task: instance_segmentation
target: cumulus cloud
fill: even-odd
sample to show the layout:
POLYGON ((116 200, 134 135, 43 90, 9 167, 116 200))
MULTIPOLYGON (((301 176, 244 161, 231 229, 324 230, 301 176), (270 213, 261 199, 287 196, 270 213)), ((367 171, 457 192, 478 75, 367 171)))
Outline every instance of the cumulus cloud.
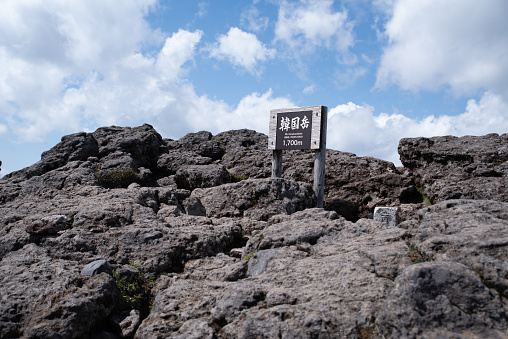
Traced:
POLYGON ((78 97, 74 92, 78 89, 88 90, 91 83, 100 83, 108 76, 118 76, 118 62, 132 55, 143 46, 144 42, 157 42, 160 37, 157 32, 152 32, 143 17, 155 2, 151 1, 126 1, 119 6, 99 1, 74 1, 70 3, 53 1, 9 1, 3 4, 0 16, 0 104, 0 123, 6 124, 13 133, 23 140, 42 140, 47 133, 54 130, 78 130, 83 124, 82 110, 83 94, 78 97))
POLYGON ((233 64, 247 69, 250 73, 259 74, 259 70, 257 70, 258 62, 263 62, 272 58, 275 56, 275 49, 265 47, 257 38, 255 34, 245 32, 236 27, 232 27, 226 35, 222 35, 217 38, 218 42, 210 48, 210 56, 220 59, 226 58, 233 64))
POLYGON ((193 57, 196 45, 201 39, 203 32, 198 30, 194 32, 190 32, 185 30, 180 29, 177 33, 174 33, 171 37, 166 39, 165 43, 157 58, 156 65, 157 70, 161 76, 170 81, 174 81, 181 76, 182 66, 193 57))
POLYGON ((333 0, 301 0, 297 2, 282 1, 278 15, 278 19, 275 30, 275 41, 283 43, 293 50, 303 54, 308 54, 314 52, 316 48, 322 46, 334 50, 343 52, 353 45, 354 41, 352 30, 353 26, 348 20, 347 12, 337 12, 332 8, 333 0))
POLYGON ((271 109, 278 108, 285 108, 296 107, 289 98, 273 96, 273 92, 271 89, 262 94, 258 93, 253 93, 242 98, 236 108, 231 107, 222 102, 212 101, 203 96, 196 100, 194 109, 190 113, 187 118, 188 123, 192 125, 196 131, 204 129, 216 133, 232 129, 241 129, 246 128, 255 130, 263 133, 268 134, 269 120, 269 113, 271 109))
POLYGON ((397 151, 398 140, 407 137, 429 137, 441 135, 453 135, 457 136, 470 135, 483 135, 489 133, 506 133, 508 129, 508 121, 506 117, 508 106, 501 96, 487 91, 479 101, 469 100, 465 112, 456 116, 443 115, 439 116, 429 116, 421 120, 412 119, 400 114, 374 113, 374 107, 367 105, 361 105, 350 103, 336 106, 329 111, 327 146, 326 147, 354 153, 360 156, 372 156, 394 162, 397 165, 401 165, 397 151))
MULTIPOLYGON (((0 13, 0 118, 0 134, 21 141, 41 141, 52 132, 65 133, 94 129, 104 125, 137 125, 145 122, 152 123, 164 136, 178 138, 188 132, 205 129, 217 132, 232 128, 246 128, 263 129, 263 120, 271 108, 290 104, 289 99, 273 97, 271 90, 262 94, 255 93, 245 96, 236 107, 197 94, 187 75, 203 35, 201 31, 180 30, 165 38, 159 31, 152 31, 143 17, 155 6, 155 0, 137 1, 124 1, 120 7, 103 1, 88 0, 67 2, 51 1, 20 1, 5 2, 0 13)), ((224 44, 220 45, 225 55, 243 67, 252 70, 261 62, 273 56, 274 51, 261 45, 254 35, 250 35, 237 29, 224 36, 224 44), (230 45, 239 39, 243 39, 242 56, 230 45)))
POLYGON ((380 88, 394 84, 406 90, 416 91, 421 90, 439 90, 447 87, 456 95, 470 95, 480 89, 490 89, 508 98, 508 42, 506 35, 508 24, 506 17, 508 10, 508 2, 504 0, 488 0, 480 2, 474 0, 428 1, 418 1, 398 0, 391 11, 392 15, 385 28, 385 33, 388 39, 388 45, 384 51, 377 74, 376 87, 380 88))

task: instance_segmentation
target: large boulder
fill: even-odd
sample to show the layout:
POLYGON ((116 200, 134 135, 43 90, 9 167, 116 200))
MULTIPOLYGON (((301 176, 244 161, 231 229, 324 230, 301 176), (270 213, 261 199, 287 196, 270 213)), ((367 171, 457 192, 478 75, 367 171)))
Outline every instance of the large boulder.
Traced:
POLYGON ((267 179, 250 179, 235 183, 210 188, 194 189, 188 201, 193 204, 199 203, 202 207, 203 215, 210 217, 248 217, 257 220, 267 220, 270 216, 281 213, 290 214, 303 209, 314 207, 316 203, 315 195, 312 189, 311 185, 304 183, 275 178, 267 179))
POLYGON ((468 200, 451 200, 442 202, 419 211, 418 221, 409 221, 404 224, 414 229, 413 246, 425 258, 444 261, 451 260, 462 263, 479 274, 487 285, 502 293, 503 297, 508 297, 508 245, 508 203, 494 201, 468 200))
POLYGON ((80 275, 80 265, 77 261, 52 258, 45 248, 32 244, 28 244, 21 249, 11 252, 0 261, 0 282, 2 286, 0 309, 0 338, 76 338, 92 335, 94 330, 113 312, 118 294, 113 278, 109 275, 104 273, 90 277, 80 275))
POLYGON ((423 188, 426 195, 431 202, 436 202, 451 199, 484 199, 508 202, 508 193, 506 189, 508 182, 508 134, 489 134, 484 136, 468 136, 460 137, 448 136, 428 138, 408 138, 400 140, 398 150, 402 164, 412 171, 412 175, 419 186, 423 188))
POLYGON ((389 334, 391 338, 416 338, 424 336, 434 338, 458 337, 499 338, 506 337, 506 330, 508 326, 508 315, 499 294, 489 289, 476 273, 461 264, 454 262, 429 262, 408 267, 395 281, 395 286, 377 319, 377 323, 382 332, 389 334))
POLYGON ((176 173, 174 178, 176 183, 179 188, 193 190, 197 188, 208 188, 232 182, 232 176, 226 169, 224 166, 217 164, 210 164, 208 165, 194 165, 182 166, 176 173))
POLYGON ((18 171, 7 174, 3 180, 7 179, 13 183, 17 183, 29 179, 34 176, 40 176, 52 170, 57 169, 65 165, 69 162, 78 161, 85 161, 90 157, 94 157, 98 155, 98 146, 97 142, 92 134, 82 132, 62 137, 61 142, 56 145, 48 151, 42 153, 41 160, 31 166, 18 171))

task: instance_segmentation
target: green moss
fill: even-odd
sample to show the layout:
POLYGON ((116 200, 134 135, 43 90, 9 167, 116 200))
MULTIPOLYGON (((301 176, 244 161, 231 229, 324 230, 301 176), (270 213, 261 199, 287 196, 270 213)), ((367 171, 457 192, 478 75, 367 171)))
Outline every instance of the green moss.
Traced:
POLYGON ((232 181, 235 182, 239 182, 245 180, 249 178, 249 176, 245 175, 239 175, 232 173, 231 172, 232 181))
POLYGON ((130 265, 138 269, 138 273, 129 281, 125 276, 119 275, 115 268, 113 272, 113 276, 120 295, 119 307, 123 310, 126 309, 138 309, 145 317, 150 311, 153 300, 151 296, 151 290, 155 284, 153 277, 145 277, 139 269, 140 267, 132 262, 130 265))
POLYGON ((248 261, 259 251, 254 251, 250 253, 242 260, 244 261, 248 261))
POLYGON ((419 251, 414 244, 410 243, 407 244, 407 245, 410 251, 409 256, 413 264, 421 263, 422 262, 429 262, 434 260, 434 258, 419 251))
POLYGON ((428 207, 429 206, 433 205, 433 204, 426 195, 423 188, 421 187, 416 187, 416 188, 422 197, 422 198, 424 205, 428 207))
POLYGON ((106 188, 121 188, 119 187, 125 188, 132 183, 137 181, 137 175, 135 171, 131 168, 127 168, 123 169, 115 169, 103 171, 99 171, 98 178, 102 186, 106 188))

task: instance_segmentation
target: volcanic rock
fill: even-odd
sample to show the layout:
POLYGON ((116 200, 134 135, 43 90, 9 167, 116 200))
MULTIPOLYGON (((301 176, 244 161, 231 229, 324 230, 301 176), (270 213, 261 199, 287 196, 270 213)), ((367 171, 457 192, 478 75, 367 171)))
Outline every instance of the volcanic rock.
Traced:
POLYGON ((508 205, 500 188, 505 182, 505 136, 487 135, 466 143, 462 138, 414 139, 401 141, 401 156, 408 169, 398 169, 390 162, 333 150, 327 150, 325 209, 314 209, 316 198, 312 189, 313 153, 309 151, 284 151, 282 178, 270 178, 271 156, 265 135, 250 130, 228 131, 215 136, 205 131, 189 134, 179 140, 163 139, 150 125, 132 128, 104 127, 92 133, 79 133, 64 137, 34 165, 0 178, 0 337, 111 338, 123 337, 228 338, 333 338, 506 337, 508 333, 508 233, 508 205), (401 222, 394 226, 366 218, 379 206, 399 208, 401 222), (432 200, 443 201, 425 208, 420 190, 432 200), (474 184, 484 191, 470 196, 474 184), (455 195, 460 190, 460 200, 444 200, 455 195), (481 197, 491 200, 466 200, 481 197), (470 150, 461 149, 472 143, 470 150))
POLYGON ((415 181, 424 191, 429 200, 433 203, 450 199, 484 199, 508 202, 508 193, 506 189, 508 182, 508 134, 489 134, 484 136, 468 136, 460 137, 448 136, 428 138, 409 138, 400 140, 398 149, 402 164, 410 170, 415 181))

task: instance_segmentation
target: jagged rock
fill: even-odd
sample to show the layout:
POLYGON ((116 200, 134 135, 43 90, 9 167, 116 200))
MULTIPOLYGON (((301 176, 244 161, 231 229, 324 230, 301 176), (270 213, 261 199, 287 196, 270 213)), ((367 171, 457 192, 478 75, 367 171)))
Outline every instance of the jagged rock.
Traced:
POLYGON ((154 130, 152 126, 146 124, 142 126, 134 128, 113 126, 100 128, 93 133, 94 138, 97 140, 98 146, 99 157, 107 159, 114 154, 128 154, 128 157, 132 158, 133 163, 136 168, 139 166, 145 167, 149 167, 153 166, 160 152, 159 148, 162 142, 162 137, 154 130))
POLYGON ((494 288, 507 298, 508 292, 508 203, 494 201, 468 200, 448 200, 419 211, 419 218, 418 222, 410 221, 406 223, 415 229, 415 235, 413 239, 415 249, 419 251, 424 258, 446 261, 450 260, 462 263, 480 275, 487 286, 494 288))
POLYGON ((30 243, 21 249, 11 252, 0 261, 0 282, 2 286, 0 309, 0 337, 46 338, 50 337, 75 338, 90 334, 112 311, 115 305, 116 291, 112 277, 106 274, 101 274, 87 278, 79 274, 79 263, 72 261, 52 258, 46 249, 30 243))
MULTIPOLYGON (((30 218, 34 221, 28 221, 28 224, 26 228, 26 231, 31 234, 40 235, 46 235, 55 234, 67 228, 67 217, 64 215, 51 215, 49 216, 44 216, 40 218, 32 217, 30 218)), ((27 220, 24 221, 27 223, 27 220)))
POLYGON ((508 193, 506 189, 508 182, 508 134, 489 134, 484 136, 472 136, 456 137, 450 136, 427 138, 401 139, 398 149, 402 164, 411 170, 417 184, 421 186, 430 201, 437 202, 452 199, 484 199, 508 202, 508 193))
POLYGON ((436 338, 443 337, 466 337, 489 338, 501 338, 506 337, 508 325, 508 315, 504 308, 500 295, 488 289, 478 275, 463 265, 455 262, 430 262, 415 265, 408 268, 395 280, 395 286, 386 303, 382 308, 377 320, 380 329, 391 338, 416 338, 424 336, 436 338))
POLYGON ((232 182, 232 178, 229 172, 221 165, 212 164, 208 165, 190 165, 182 167, 176 172, 175 181, 179 188, 192 190, 196 188, 207 188, 221 185, 232 182))
MULTIPOLYGON (((214 137, 208 132, 191 133, 177 141, 163 139, 149 124, 134 128, 122 127, 103 127, 92 133, 81 133, 64 137, 62 142, 49 151, 40 162, 24 170, 6 175, 7 181, 0 185, 0 203, 14 200, 19 196, 25 179, 35 176, 40 176, 50 172, 45 178, 55 181, 51 188, 60 189, 62 185, 104 185, 108 187, 126 187, 135 180, 142 185, 178 186, 190 189, 252 178, 269 178, 271 170, 271 152, 267 150, 267 136, 248 129, 221 133, 214 137), (122 184, 101 183, 98 179, 112 171, 133 169, 135 177, 122 184), (83 167, 82 172, 70 181, 66 177, 71 170, 66 167, 66 160, 83 167), (59 169, 61 175, 56 178, 53 169, 59 169), (229 173, 224 172, 222 165, 229 173)), ((392 163, 368 157, 359 158, 349 153, 328 150, 325 188, 327 209, 333 210, 353 221, 372 213, 375 206, 395 206, 401 203, 418 203, 422 201, 409 176, 399 174, 392 163)), ((313 153, 309 151, 286 151, 283 158, 283 179, 313 183, 313 153)), ((39 189, 31 189, 27 194, 41 194, 39 189)), ((49 190, 46 194, 55 194, 55 190, 49 190)))
POLYGON ((157 168, 165 174, 175 174, 182 166, 187 165, 208 165, 212 163, 212 159, 210 158, 201 156, 195 153, 188 151, 176 150, 172 150, 167 153, 160 155, 157 161, 157 168))
MULTIPOLYGON (((410 159, 412 170, 397 169, 389 162, 332 150, 327 150, 326 209, 314 209, 315 199, 312 186, 313 153, 304 151, 284 151, 283 178, 270 179, 271 152, 266 149, 266 135, 249 130, 231 131, 212 136, 209 132, 192 133, 179 140, 162 139, 150 125, 135 128, 107 127, 92 133, 79 133, 62 138, 62 142, 43 155, 40 162, 0 179, 0 284, 0 337, 74 337, 117 338, 121 335, 137 337, 226 338, 249 337, 421 337, 504 337, 508 331, 506 312, 508 284, 507 263, 507 203, 494 201, 450 200, 419 210, 423 199, 414 184, 436 178, 436 186, 423 185, 426 191, 445 197, 450 172, 460 180, 451 190, 461 187, 465 193, 475 182, 505 185, 504 135, 479 138, 496 142, 482 154, 480 143, 474 144, 473 168, 461 157, 456 138, 450 138, 450 150, 460 155, 437 164, 420 154, 410 159), (150 294, 154 297, 153 309, 145 320, 149 307, 147 299, 131 307, 139 310, 139 329, 136 315, 127 332, 113 333, 123 321, 107 322, 124 309, 114 280, 132 283, 140 277, 157 281, 150 294), (399 207, 402 222, 394 228, 362 217, 370 215, 376 206, 399 207), (136 185, 107 188, 101 178, 102 172, 129 170, 136 185), (105 259, 114 269, 115 274, 82 275, 84 265, 105 259), (218 186, 203 188, 221 175, 203 180, 209 168, 232 176, 215 182, 218 186), (459 163, 473 180, 452 168, 459 163), (186 172, 195 178, 182 185, 180 181, 186 172)), ((503 197, 501 188, 496 193, 488 186, 480 186, 486 196, 503 197)))
POLYGON ((195 189, 192 193, 189 199, 198 199, 207 217, 240 217, 244 216, 258 220, 265 220, 273 215, 283 213, 290 214, 310 207, 314 207, 315 203, 315 197, 312 188, 309 184, 292 182, 282 179, 252 179, 246 180, 236 183, 223 185, 206 189, 195 189))
POLYGON ((106 260, 102 259, 101 260, 97 260, 90 263, 85 266, 81 272, 81 275, 90 276, 94 276, 96 275, 104 272, 109 274, 112 272, 113 268, 106 260))
POLYGON ((175 147, 186 150, 190 150, 196 153, 201 156, 211 158, 212 160, 216 160, 221 158, 224 152, 221 146, 220 141, 213 137, 211 133, 207 131, 203 131, 195 133, 190 133, 178 140, 175 147))
POLYGON ((113 315, 110 319, 114 329, 115 329, 117 334, 122 338, 128 338, 134 335, 136 330, 140 323, 140 315, 139 311, 135 310, 131 310, 129 311, 125 311, 118 314, 113 315))
MULTIPOLYGON (((408 260, 387 260, 378 265, 398 267, 395 271, 401 271, 410 264, 407 247, 403 239, 404 230, 396 228, 386 229, 384 225, 370 220, 356 225, 341 218, 330 219, 330 212, 314 209, 272 219, 273 225, 259 233, 273 238, 274 233, 280 234, 280 238, 290 237, 295 233, 303 235, 285 243, 279 240, 275 242, 279 247, 260 251, 249 259, 247 268, 261 266, 255 275, 247 273, 246 278, 233 281, 215 279, 217 267, 234 267, 234 263, 228 263, 223 255, 187 263, 184 271, 177 280, 161 279, 154 291, 155 297, 152 313, 142 323, 135 337, 140 338, 151 335, 163 337, 177 337, 186 322, 198 322, 227 338, 248 337, 359 337, 362 329, 373 327, 382 303, 393 287, 392 280, 377 276, 375 269, 376 264, 366 255, 375 251, 388 253, 384 257, 397 253, 408 260), (308 228, 320 230, 323 222, 329 231, 310 238, 306 236, 308 228), (256 256, 264 256, 266 260, 260 266, 256 256), (272 253, 266 257, 263 253, 272 253), (281 225, 277 220, 284 220, 281 225)), ((265 236, 261 236, 252 241, 257 244, 265 236)), ((247 260, 237 262, 241 265, 247 260)))

